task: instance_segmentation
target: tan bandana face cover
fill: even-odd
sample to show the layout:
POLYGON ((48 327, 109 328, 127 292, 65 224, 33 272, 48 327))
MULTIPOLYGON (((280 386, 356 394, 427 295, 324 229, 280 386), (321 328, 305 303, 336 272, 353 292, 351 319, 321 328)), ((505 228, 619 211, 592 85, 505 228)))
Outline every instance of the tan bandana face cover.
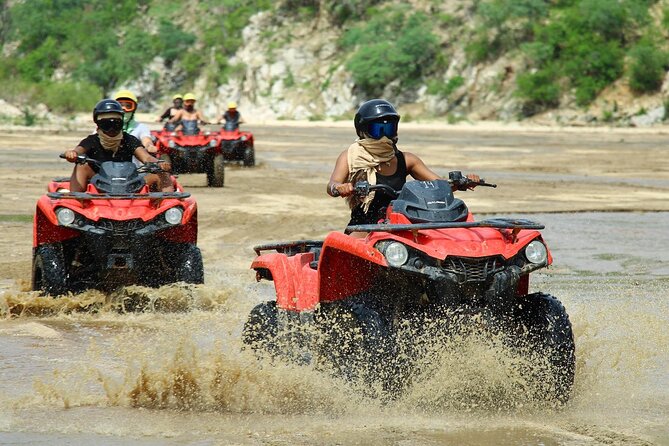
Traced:
MULTIPOLYGON (((366 138, 357 140, 348 148, 347 157, 349 169, 349 182, 354 183, 366 179, 371 185, 376 184, 376 169, 381 163, 389 161, 395 157, 395 143, 390 139, 385 136, 379 139, 366 138)), ((364 212, 367 212, 370 204, 374 197, 374 191, 366 197, 361 198, 354 195, 347 197, 347 201, 351 209, 362 203, 364 212)))

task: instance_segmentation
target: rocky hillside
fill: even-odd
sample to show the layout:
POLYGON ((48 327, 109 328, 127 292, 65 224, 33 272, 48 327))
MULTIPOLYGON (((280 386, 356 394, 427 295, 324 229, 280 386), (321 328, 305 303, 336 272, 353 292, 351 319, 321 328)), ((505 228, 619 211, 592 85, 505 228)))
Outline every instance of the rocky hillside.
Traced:
POLYGON ((142 99, 141 109, 152 112, 165 106, 175 92, 195 91, 207 116, 216 116, 234 99, 247 119, 348 119, 359 102, 371 97, 385 97, 399 105, 405 119, 535 121, 578 125, 604 123, 647 125, 664 120, 668 64, 669 0, 449 0, 359 1, 293 0, 245 2, 202 0, 186 4, 170 0, 155 0, 104 2, 31 0, 6 2, 0 7, 2 55, 0 59, 0 77, 8 88, 0 92, 0 99, 15 105, 24 120, 90 108, 91 102, 120 88, 132 88, 142 99), (120 17, 126 17, 116 26, 107 26, 120 17))

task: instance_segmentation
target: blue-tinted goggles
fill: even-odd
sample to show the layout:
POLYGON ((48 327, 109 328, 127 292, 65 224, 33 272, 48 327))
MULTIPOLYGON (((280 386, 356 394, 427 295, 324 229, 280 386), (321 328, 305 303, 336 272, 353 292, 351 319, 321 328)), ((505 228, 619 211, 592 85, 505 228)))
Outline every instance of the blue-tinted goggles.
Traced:
POLYGON ((370 136, 374 139, 379 139, 384 136, 390 138, 394 138, 397 134, 397 124, 398 124, 396 120, 385 120, 383 121, 377 121, 371 122, 368 126, 368 132, 370 136))

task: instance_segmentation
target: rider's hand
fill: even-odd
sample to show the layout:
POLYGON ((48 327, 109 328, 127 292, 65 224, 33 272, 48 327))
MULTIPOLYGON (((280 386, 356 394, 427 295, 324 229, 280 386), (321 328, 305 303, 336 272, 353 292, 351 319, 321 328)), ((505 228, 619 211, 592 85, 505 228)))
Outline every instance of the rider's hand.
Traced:
POLYGON ((74 163, 77 160, 78 154, 75 150, 66 150, 64 154, 67 161, 74 163))
POLYGON ((337 191, 339 196, 344 197, 351 196, 354 192, 354 188, 352 183, 341 183, 336 185, 331 189, 333 189, 337 191))
MULTIPOLYGON (((473 174, 467 174, 466 177, 471 181, 475 183, 477 183, 481 181, 479 175, 473 174)), ((468 186, 468 189, 474 189, 476 186, 476 184, 471 184, 468 186)))
POLYGON ((159 165, 163 171, 170 172, 171 172, 171 163, 167 162, 163 162, 159 164, 159 165))

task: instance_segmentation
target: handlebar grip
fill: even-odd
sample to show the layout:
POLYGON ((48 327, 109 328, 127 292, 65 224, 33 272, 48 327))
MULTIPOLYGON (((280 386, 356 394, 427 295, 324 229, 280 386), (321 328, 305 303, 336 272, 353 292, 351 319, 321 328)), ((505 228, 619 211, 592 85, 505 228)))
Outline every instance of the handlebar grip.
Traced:
POLYGON ((64 153, 63 153, 59 155, 59 158, 64 159, 66 159, 66 157, 64 153))

